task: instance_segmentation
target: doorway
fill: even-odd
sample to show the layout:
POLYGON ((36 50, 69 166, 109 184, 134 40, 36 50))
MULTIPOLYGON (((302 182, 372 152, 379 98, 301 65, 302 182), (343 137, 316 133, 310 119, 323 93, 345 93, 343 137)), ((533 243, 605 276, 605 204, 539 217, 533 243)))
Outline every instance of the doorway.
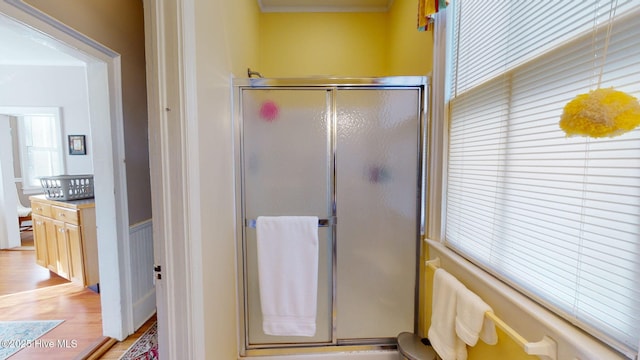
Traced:
POLYGON ((98 180, 95 184, 98 246, 103 327, 104 335, 120 340, 132 332, 130 291, 122 259, 126 257, 126 248, 128 244, 128 214, 124 160, 124 143, 119 55, 19 0, 6 0, 0 2, 0 16, 20 25, 21 31, 31 31, 30 35, 48 47, 84 62, 87 82, 87 93, 88 109, 86 113, 91 133, 101 135, 90 140, 94 178, 98 180), (106 241, 101 239, 119 239, 119 241, 106 241))

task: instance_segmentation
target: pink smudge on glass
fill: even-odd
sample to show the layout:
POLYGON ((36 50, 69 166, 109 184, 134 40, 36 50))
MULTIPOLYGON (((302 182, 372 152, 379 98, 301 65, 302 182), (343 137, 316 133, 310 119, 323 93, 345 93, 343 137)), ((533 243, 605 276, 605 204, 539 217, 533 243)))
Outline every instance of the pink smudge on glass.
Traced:
POLYGON ((269 122, 274 121, 278 116, 279 112, 279 108, 277 104, 275 102, 271 101, 266 101, 262 103, 259 114, 261 118, 269 122))

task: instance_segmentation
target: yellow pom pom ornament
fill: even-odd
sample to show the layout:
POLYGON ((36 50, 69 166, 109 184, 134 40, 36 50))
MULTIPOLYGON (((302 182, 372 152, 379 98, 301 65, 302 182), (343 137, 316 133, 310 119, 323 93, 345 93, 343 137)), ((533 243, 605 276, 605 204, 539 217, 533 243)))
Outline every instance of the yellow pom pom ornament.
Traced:
POLYGON ((600 88, 585 94, 581 94, 566 104, 559 124, 560 128, 569 136, 610 137, 617 136, 634 129, 640 125, 640 104, 636 98, 626 93, 609 88, 600 89, 600 88))

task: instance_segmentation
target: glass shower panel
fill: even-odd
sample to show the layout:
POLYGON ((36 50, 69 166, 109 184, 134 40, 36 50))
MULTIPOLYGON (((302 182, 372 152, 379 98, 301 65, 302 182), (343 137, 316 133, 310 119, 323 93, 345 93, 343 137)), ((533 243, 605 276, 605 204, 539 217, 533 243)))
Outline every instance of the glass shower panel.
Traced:
MULTIPOLYGON (((323 89, 307 90, 244 89, 242 97, 243 129, 244 212, 247 220, 252 220, 260 216, 302 215, 317 216, 322 219, 329 218, 331 214, 332 188, 332 162, 330 108, 329 92, 323 89)), ((254 228, 245 228, 247 323, 249 345, 287 343, 324 343, 332 341, 332 329, 332 227, 321 227, 319 231, 318 305, 317 312, 316 333, 315 337, 284 337, 267 335, 263 333, 258 278, 256 247, 256 232, 254 228)))
POLYGON ((336 179, 337 229, 337 340, 396 337, 401 331, 414 331, 414 317, 416 262, 416 253, 419 229, 418 200, 420 118, 419 114, 420 94, 419 89, 376 89, 338 90, 336 103, 337 115, 336 179))

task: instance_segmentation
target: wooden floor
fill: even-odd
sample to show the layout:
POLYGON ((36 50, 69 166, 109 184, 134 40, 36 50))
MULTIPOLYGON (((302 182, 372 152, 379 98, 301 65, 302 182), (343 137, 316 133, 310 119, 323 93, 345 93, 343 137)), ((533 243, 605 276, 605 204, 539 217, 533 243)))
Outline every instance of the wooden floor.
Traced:
POLYGON ((88 351, 103 341, 100 296, 91 290, 67 281, 39 266, 35 262, 35 252, 31 250, 0 250, 0 259, 0 321, 48 320, 65 320, 60 325, 41 337, 44 340, 53 340, 57 346, 48 349, 32 347, 23 349, 12 356, 10 360, 39 359, 70 359, 83 358, 88 351))
POLYGON ((36 265, 35 260, 35 251, 15 251, 2 250, 0 253, 0 268, 4 270, 0 275, 0 296, 19 293, 36 289, 48 287, 61 284, 69 283, 69 281, 51 272, 46 268, 36 265), (4 269, 10 269, 6 273, 4 269))

